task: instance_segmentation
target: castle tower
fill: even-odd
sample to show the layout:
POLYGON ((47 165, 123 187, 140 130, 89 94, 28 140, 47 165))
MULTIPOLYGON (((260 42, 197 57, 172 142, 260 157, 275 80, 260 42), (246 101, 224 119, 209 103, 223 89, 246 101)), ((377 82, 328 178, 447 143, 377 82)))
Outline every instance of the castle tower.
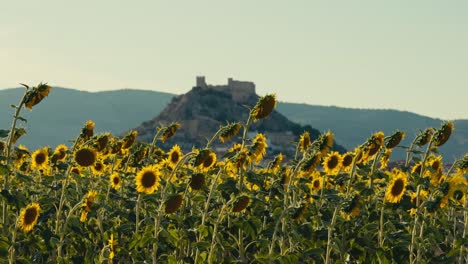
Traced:
POLYGON ((199 87, 207 87, 206 80, 205 81, 205 76, 197 76, 196 79, 196 86, 199 87))

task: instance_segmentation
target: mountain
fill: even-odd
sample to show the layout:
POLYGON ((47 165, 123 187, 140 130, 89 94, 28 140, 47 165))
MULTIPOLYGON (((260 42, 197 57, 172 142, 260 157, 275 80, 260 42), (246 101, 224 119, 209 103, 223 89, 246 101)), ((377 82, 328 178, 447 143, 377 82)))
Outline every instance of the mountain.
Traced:
MULTIPOLYGON (((132 127, 139 125, 143 121, 152 118, 160 113, 173 96, 172 94, 150 91, 126 89, 122 90, 98 92, 87 92, 70 89, 54 87, 46 98, 31 111, 23 108, 21 115, 27 119, 27 123, 19 121, 18 125, 26 127, 27 133, 17 143, 25 145, 31 149, 35 149, 44 146, 54 147, 59 144, 65 143, 78 135, 85 122, 90 119, 96 123, 95 132, 110 132, 117 136, 132 127)), ((0 129, 10 129, 14 109, 9 106, 18 103, 24 93, 24 88, 15 88, 13 89, 0 90, 0 129)))
MULTIPOLYGON (((400 145, 409 146, 411 142, 419 131, 429 127, 439 128, 443 120, 439 119, 431 118, 404 111, 371 109, 360 109, 344 108, 332 106, 320 106, 303 104, 285 103, 278 103, 277 110, 295 122, 302 124, 309 124, 320 130, 324 130, 329 129, 335 133, 335 137, 339 140, 345 148, 352 149, 361 144, 373 133, 379 131, 383 131, 385 135, 389 135, 396 130, 401 130, 406 133, 406 137, 400 145)), ((444 145, 439 148, 445 160, 450 161, 461 157, 468 152, 468 120, 453 120, 455 125, 455 129, 449 141, 444 145)), ((404 159, 405 153, 403 149, 399 148, 393 152, 393 159, 404 159)))
MULTIPOLYGON (((23 109, 22 114, 28 121, 27 123, 19 122, 19 125, 26 127, 28 133, 17 142, 26 145, 32 150, 42 146, 54 146, 66 142, 76 136, 85 122, 90 119, 96 121, 96 132, 109 132, 118 135, 151 119, 160 114, 176 95, 154 91, 134 90, 118 90, 102 92, 88 92, 54 87, 47 98, 31 111, 23 109)), ((374 132, 381 130, 387 135, 398 129, 405 131, 406 137, 402 144, 408 146, 418 131, 430 127, 439 127, 442 120, 423 116, 408 112, 392 110, 358 109, 344 108, 332 106, 320 106, 279 102, 276 110, 292 121, 304 125, 308 125, 323 132, 329 129, 334 133, 337 141, 344 147, 351 150, 363 142, 374 132)), ((453 120, 455 125, 454 133, 448 142, 439 149, 444 156, 444 160, 450 162, 468 152, 468 120, 453 120)), ((0 129, 8 129, 11 125, 11 120, 14 109, 9 105, 17 104, 24 92, 24 88, 0 89, 0 129)), ((405 156, 403 150, 397 148, 392 159, 401 159, 405 156)), ((216 111, 220 116, 223 111, 216 111)), ((280 93, 277 98, 282 99, 280 93)), ((243 111, 248 112, 244 107, 243 111)), ((259 124, 266 121, 259 121, 259 124)), ((235 119, 241 120, 241 117, 235 119)))
MULTIPOLYGON (((245 122, 248 118, 249 111, 246 106, 254 107, 260 97, 255 92, 255 85, 250 82, 244 82, 228 79, 228 85, 207 85, 203 77, 199 77, 197 84, 192 90, 185 94, 174 97, 167 107, 157 116, 151 120, 143 122, 137 129, 140 140, 151 142, 157 129, 161 124, 168 125, 173 122, 177 122, 182 125, 175 135, 164 144, 161 144, 163 148, 177 143, 187 152, 194 146, 199 148, 204 146, 220 127, 230 122, 241 121, 245 122)), ((303 126, 295 123, 276 111, 272 112, 268 117, 252 124, 249 129, 252 138, 255 132, 265 133, 269 147, 269 154, 275 154, 281 152, 289 156, 294 155, 295 147, 292 143, 297 140, 304 131, 308 131, 312 139, 317 138, 320 132, 310 126, 303 126)), ((226 150, 232 143, 221 144, 217 139, 213 146, 219 151, 226 150)), ((342 152, 346 149, 336 144, 335 149, 342 152)), ((239 142, 240 134, 235 141, 239 142)))

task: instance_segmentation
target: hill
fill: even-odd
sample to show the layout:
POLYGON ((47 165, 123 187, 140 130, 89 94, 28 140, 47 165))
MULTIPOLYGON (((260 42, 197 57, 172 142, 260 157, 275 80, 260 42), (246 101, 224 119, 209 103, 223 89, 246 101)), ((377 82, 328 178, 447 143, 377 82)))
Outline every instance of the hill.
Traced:
MULTIPOLYGON (((135 129, 139 132, 139 139, 147 142, 151 142, 158 127, 162 124, 168 125, 173 122, 183 124, 174 137, 169 139, 164 146, 171 146, 177 143, 187 152, 194 146, 199 148, 204 146, 220 127, 230 122, 240 121, 245 122, 248 117, 249 111, 246 106, 254 107, 260 97, 255 92, 255 85, 250 82, 242 82, 229 79, 227 85, 206 85, 204 79, 200 79, 196 86, 186 94, 174 97, 169 105, 156 117, 151 120, 144 122, 135 129)), ((312 139, 318 137, 320 131, 309 126, 303 126, 295 123, 276 111, 272 112, 268 117, 252 124, 249 130, 252 135, 256 132, 264 133, 268 140, 269 148, 269 154, 275 154, 280 152, 294 156, 295 148, 293 144, 304 131, 308 131, 312 139)), ((226 144, 216 141, 214 147, 219 151, 225 150, 233 144, 226 144)), ((335 149, 342 152, 346 150, 340 146, 335 144, 335 149)))
MULTIPOLYGON (((22 111, 22 116, 28 119, 27 123, 19 122, 19 125, 26 127, 28 133, 17 142, 33 149, 43 146, 53 146, 66 142, 79 134, 81 128, 86 121, 90 119, 96 123, 96 132, 110 132, 117 135, 130 128, 138 125, 143 121, 158 115, 174 95, 159 92, 139 90, 122 90, 98 92, 88 92, 54 87, 46 99, 30 111, 26 109, 22 111)), ((13 112, 10 104, 17 104, 24 92, 23 88, 0 90, 0 129, 10 129, 13 112)))
MULTIPOLYGON (((336 137, 342 144, 345 148, 352 149, 362 143, 373 133, 382 130, 387 136, 397 129, 406 132, 406 137, 402 144, 408 146, 419 131, 429 127, 440 127, 443 120, 428 117, 404 111, 373 109, 360 109, 344 108, 332 106, 320 106, 303 104, 285 103, 278 103, 277 110, 287 116, 292 120, 301 124, 310 124, 321 130, 329 129, 334 132, 336 137)), ((468 152, 468 120, 453 120, 455 125, 455 130, 450 139, 447 143, 439 148, 444 157, 451 161, 455 158, 459 158, 463 155, 468 152)), ((404 159, 404 150, 398 148, 394 154, 394 158, 400 159, 404 159)))
MULTIPOLYGON (((135 90, 118 90, 102 92, 88 92, 71 89, 54 87, 48 97, 31 112, 23 109, 23 116, 28 119, 28 123, 19 123, 26 126, 28 134, 19 140, 19 144, 24 144, 33 149, 43 146, 54 146, 67 141, 77 134, 86 120, 91 119, 96 122, 96 132, 103 132, 107 131, 117 135, 126 131, 130 128, 139 126, 143 122, 150 120, 162 112, 175 95, 153 91, 135 90)), ((428 127, 439 127, 442 120, 419 115, 408 112, 393 110, 363 109, 355 109, 330 106, 321 106, 280 102, 276 110, 292 121, 304 125, 309 125, 322 132, 330 129, 335 135, 338 142, 347 149, 352 149, 363 142, 371 133, 381 130, 388 134, 399 128, 407 133, 403 144, 407 146, 419 130, 428 127)), ((468 152, 468 120, 453 120, 455 124, 455 130, 451 138, 440 150, 447 161, 452 161, 454 157, 459 157, 468 152)), ((9 105, 17 103, 24 92, 24 88, 0 89, 0 129, 6 129, 10 127, 13 110, 9 105)), ((400 149, 393 158, 401 159, 405 155, 400 149)), ((223 111, 212 111, 222 116, 223 111)))

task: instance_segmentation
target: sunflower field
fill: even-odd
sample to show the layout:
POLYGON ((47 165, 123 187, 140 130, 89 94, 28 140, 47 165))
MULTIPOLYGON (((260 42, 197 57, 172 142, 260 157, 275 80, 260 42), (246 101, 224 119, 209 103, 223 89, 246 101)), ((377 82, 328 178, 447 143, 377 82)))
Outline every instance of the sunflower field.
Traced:
POLYGON ((201 148, 184 153, 178 145, 165 146, 166 140, 174 135, 182 124, 174 123, 159 127, 151 143, 138 142, 136 130, 120 138, 107 133, 95 134, 93 120, 79 125, 70 146, 62 145, 31 150, 15 142, 27 132, 19 125, 25 121, 20 112, 26 108, 31 110, 49 94, 51 87, 42 83, 34 87, 25 86, 25 93, 17 105, 12 105, 14 113, 11 128, 0 130, 0 177, 1 181, 0 238, 0 261, 4 263, 322 263, 468 263, 468 205, 467 192, 468 154, 450 164, 445 164, 437 149, 449 139, 454 127, 452 122, 446 121, 438 128, 427 128, 417 135, 409 146, 399 146, 406 133, 397 130, 390 136, 378 131, 352 151, 341 153, 333 151, 334 135, 330 130, 313 139, 306 131, 296 142, 295 156, 269 156, 266 136, 258 132, 254 138, 248 138, 250 125, 267 117, 276 107, 276 95, 265 95, 251 108, 248 119, 225 125, 201 148), (398 147, 407 149, 407 159, 398 163, 390 163, 392 150, 398 147), (218 154, 211 146, 219 140, 230 150, 218 154))

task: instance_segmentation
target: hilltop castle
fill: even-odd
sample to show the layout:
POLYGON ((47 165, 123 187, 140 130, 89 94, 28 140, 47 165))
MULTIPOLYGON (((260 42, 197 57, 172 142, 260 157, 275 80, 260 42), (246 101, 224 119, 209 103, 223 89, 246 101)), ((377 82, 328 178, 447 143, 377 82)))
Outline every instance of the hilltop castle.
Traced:
POLYGON ((241 81, 233 80, 232 78, 228 78, 228 85, 209 85, 206 83, 205 76, 196 76, 196 87, 213 89, 214 90, 220 91, 225 93, 229 93, 234 101, 241 102, 245 102, 250 96, 255 95, 255 85, 253 82, 241 81))

